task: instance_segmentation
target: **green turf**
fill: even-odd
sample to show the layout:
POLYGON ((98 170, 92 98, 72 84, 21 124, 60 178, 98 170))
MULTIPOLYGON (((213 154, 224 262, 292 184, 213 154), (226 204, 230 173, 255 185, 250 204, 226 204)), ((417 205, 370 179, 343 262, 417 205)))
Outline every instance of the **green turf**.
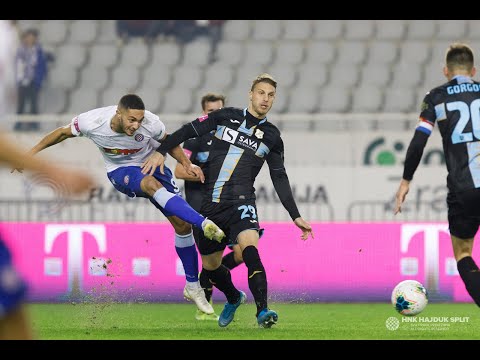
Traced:
MULTIPOLYGON (((202 322, 194 319, 195 307, 191 304, 119 304, 115 303, 81 304, 62 303, 64 304, 31 304, 29 309, 37 339, 174 339, 178 340, 203 339, 335 339, 345 340, 354 339, 480 339, 480 312, 474 304, 429 304, 423 313, 415 317, 404 317, 396 313, 390 304, 289 304, 271 303, 270 307, 279 313, 279 323, 270 329, 258 328, 255 321, 255 309, 253 304, 244 304, 237 311, 235 321, 225 328, 220 328, 215 321, 202 322), (391 316, 399 320, 399 327, 395 330, 387 330, 386 323, 391 316), (466 317, 469 322, 453 322, 451 317, 466 317), (416 322, 405 323, 405 319, 417 318, 416 322), (433 322, 441 318, 447 318, 448 322, 433 322)), ((223 304, 214 304, 215 309, 219 314, 223 304)))

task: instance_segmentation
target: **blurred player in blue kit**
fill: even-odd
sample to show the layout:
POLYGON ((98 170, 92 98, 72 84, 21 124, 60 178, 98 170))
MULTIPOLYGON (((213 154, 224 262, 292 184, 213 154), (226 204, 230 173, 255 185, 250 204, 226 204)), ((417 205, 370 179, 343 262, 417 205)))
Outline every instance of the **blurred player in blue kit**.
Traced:
MULTIPOLYGON (((14 266, 12 256, 3 238, 4 235, 0 232, 0 340, 26 340, 34 338, 33 332, 25 303, 28 292, 28 285, 14 266)), ((93 178, 82 171, 72 170, 54 165, 54 161, 31 156, 4 135, 0 134, 0 162, 4 166, 14 167, 21 166, 28 170, 47 177, 51 183, 67 191, 69 196, 86 192, 96 185, 93 178)), ((13 53, 16 33, 8 20, 0 20, 0 113, 3 118, 10 101, 8 97, 7 78, 13 71, 13 53)))

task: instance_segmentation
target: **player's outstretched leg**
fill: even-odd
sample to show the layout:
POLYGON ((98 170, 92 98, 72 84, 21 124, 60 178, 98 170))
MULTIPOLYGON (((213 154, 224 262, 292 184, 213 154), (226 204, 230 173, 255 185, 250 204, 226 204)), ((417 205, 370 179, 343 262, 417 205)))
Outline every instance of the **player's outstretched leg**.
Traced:
POLYGON ((163 209, 190 224, 202 229, 205 235, 208 239, 220 242, 225 236, 224 232, 212 221, 206 218, 191 207, 182 197, 168 191, 166 188, 162 187, 153 194, 153 198, 163 209))
POLYGON ((224 232, 212 221, 209 219, 205 219, 202 223, 202 227, 205 237, 211 240, 214 240, 220 243, 221 241, 225 236, 224 232))

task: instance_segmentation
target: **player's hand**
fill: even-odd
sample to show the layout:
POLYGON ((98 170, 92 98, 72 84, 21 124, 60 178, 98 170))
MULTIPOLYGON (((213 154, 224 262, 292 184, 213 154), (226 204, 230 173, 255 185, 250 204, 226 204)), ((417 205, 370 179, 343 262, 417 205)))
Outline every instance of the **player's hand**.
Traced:
POLYGON ((301 239, 305 241, 306 240, 309 238, 309 234, 312 238, 313 239, 314 238, 314 234, 312 229, 310 225, 304 219, 300 217, 299 217, 294 220, 295 225, 302 230, 302 234, 301 239))
POLYGON ((187 164, 183 165, 184 168, 188 175, 192 176, 200 180, 202 184, 203 182, 204 184, 205 178, 204 173, 200 167, 194 164, 190 163, 191 164, 187 164))
POLYGON ((401 207, 409 191, 409 187, 410 181, 409 181, 402 179, 396 194, 396 203, 394 211, 394 214, 401 213, 401 207))
POLYGON ((18 167, 11 169, 11 172, 9 173, 14 173, 16 171, 20 172, 18 173, 23 173, 24 169, 25 168, 18 166, 20 167, 18 167))
POLYGON ((63 188, 67 190, 65 194, 61 194, 66 196, 80 194, 87 191, 96 186, 94 179, 83 171, 73 170, 54 167, 44 169, 44 174, 48 177, 54 182, 59 185, 63 188))
POLYGON ((162 154, 157 151, 152 152, 154 153, 141 165, 142 171, 141 169, 142 174, 146 174, 153 175, 157 167, 160 166, 160 170, 161 174, 164 174, 164 164, 165 158, 162 154))

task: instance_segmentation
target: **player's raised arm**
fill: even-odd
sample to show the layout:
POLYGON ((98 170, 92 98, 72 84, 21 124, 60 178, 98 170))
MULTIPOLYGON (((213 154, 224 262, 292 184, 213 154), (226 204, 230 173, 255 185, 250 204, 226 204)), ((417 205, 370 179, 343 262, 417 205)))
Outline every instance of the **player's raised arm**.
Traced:
MULTIPOLYGON (((67 139, 76 136, 72 133, 70 124, 67 125, 54 130, 46 135, 34 146, 28 151, 28 154, 33 155, 51 146, 59 143, 67 139)), ((19 164, 18 167, 14 168, 11 172, 17 171, 22 172, 24 167, 22 164, 19 164)))
POLYGON ((159 152, 164 155, 175 146, 179 145, 188 139, 203 135, 215 129, 217 125, 217 113, 222 111, 222 109, 210 113, 202 116, 191 122, 184 125, 173 133, 169 135, 162 141, 160 146, 155 150, 159 152))
POLYGON ((310 225, 301 217, 293 195, 286 170, 284 166, 283 153, 283 143, 282 143, 271 151, 266 159, 269 167, 270 174, 275 190, 282 204, 287 211, 297 227, 299 227, 302 231, 302 240, 307 240, 310 234, 314 238, 314 234, 310 225))

